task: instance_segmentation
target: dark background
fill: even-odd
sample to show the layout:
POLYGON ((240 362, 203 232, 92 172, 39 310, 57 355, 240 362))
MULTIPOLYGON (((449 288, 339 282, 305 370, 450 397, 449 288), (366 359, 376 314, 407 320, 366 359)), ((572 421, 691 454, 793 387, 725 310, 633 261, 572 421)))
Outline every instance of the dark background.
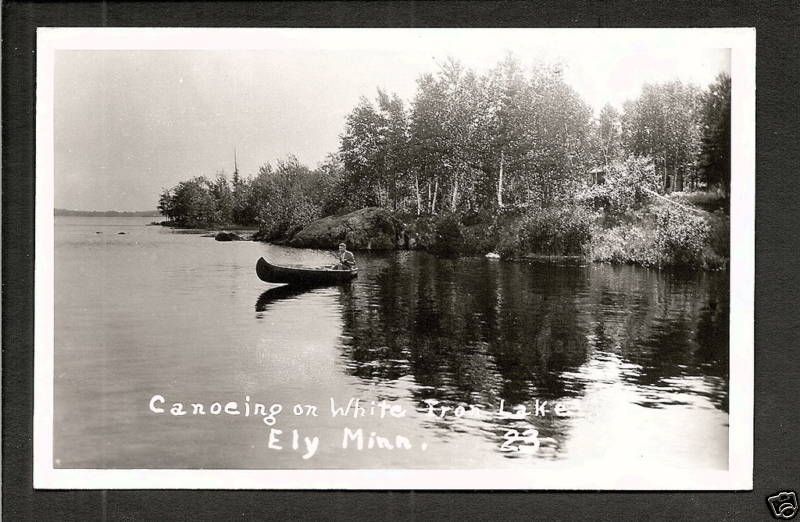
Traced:
POLYGON ((667 2, 560 2, 337 3, 284 2, 280 3, 57 3, 6 2, 2 12, 2 345, 3 349, 2 402, 2 513, 5 520, 120 520, 343 519, 433 519, 461 517, 480 519, 705 519, 771 519, 765 498, 779 490, 800 490, 800 400, 800 363, 794 353, 798 349, 800 278, 792 263, 800 247, 798 209, 798 86, 800 27, 800 4, 793 2, 687 1, 667 2), (272 26, 349 27, 749 27, 757 27, 756 249, 754 490, 750 492, 625 493, 605 492, 450 492, 140 491, 32 491, 34 207, 35 201, 35 30, 40 26, 268 27, 272 26))

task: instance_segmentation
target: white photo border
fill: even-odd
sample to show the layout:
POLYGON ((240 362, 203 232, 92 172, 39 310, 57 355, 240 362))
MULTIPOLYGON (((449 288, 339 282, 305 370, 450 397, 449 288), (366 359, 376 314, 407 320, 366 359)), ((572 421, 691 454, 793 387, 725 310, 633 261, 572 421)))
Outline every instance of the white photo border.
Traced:
POLYGON ((755 160, 755 28, 626 29, 309 29, 77 28, 37 28, 35 275, 34 347, 34 424, 33 487, 39 489, 328 489, 533 490, 751 490, 753 485, 753 415, 755 160), (335 32, 337 48, 347 49, 353 39, 368 36, 378 47, 382 39, 369 33, 403 32, 407 33, 460 31, 545 34, 549 38, 579 38, 589 42, 602 38, 630 42, 710 48, 729 48, 731 52, 732 104, 732 133, 730 301, 729 457, 728 470, 646 469, 612 469, 581 466, 562 470, 372 470, 253 470, 57 469, 53 467, 54 337, 54 66, 56 50, 212 50, 303 48, 308 40, 295 38, 308 30, 318 34, 335 32))

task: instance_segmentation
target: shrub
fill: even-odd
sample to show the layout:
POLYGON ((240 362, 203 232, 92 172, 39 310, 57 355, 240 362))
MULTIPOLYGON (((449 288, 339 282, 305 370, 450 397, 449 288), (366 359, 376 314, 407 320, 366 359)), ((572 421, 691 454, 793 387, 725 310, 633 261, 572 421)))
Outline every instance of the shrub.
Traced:
POLYGON ((497 230, 497 242, 495 251, 504 258, 520 255, 520 233, 523 221, 522 219, 518 219, 508 223, 497 230))
POLYGON ((594 215, 582 206, 570 206, 534 208, 521 220, 517 228, 518 232, 516 239, 501 238, 500 246, 501 254, 514 256, 531 254, 546 255, 578 255, 583 254, 591 238, 591 228, 594 215))
POLYGON ((422 216, 420 217, 407 217, 403 226, 401 244, 406 248, 414 250, 416 249, 423 250, 433 250, 436 239, 436 222, 434 217, 430 216, 422 216))
POLYGON ((708 242, 710 227, 706 220, 685 210, 661 207, 656 210, 655 216, 656 232, 656 245, 661 257, 661 266, 674 265, 698 267, 703 265, 703 252, 708 242))
POLYGON ((481 224, 474 224, 470 226, 465 226, 461 229, 464 242, 461 252, 465 254, 485 254, 495 250, 497 243, 497 227, 492 223, 483 223, 481 224))
POLYGON ((730 257, 730 220, 728 216, 721 211, 716 211, 710 220, 709 245, 714 252, 718 255, 725 258, 730 257))
POLYGON ((727 266, 729 253, 729 228, 727 216, 721 214, 708 218, 678 208, 661 206, 653 209, 651 213, 641 215, 635 222, 597 231, 593 234, 592 247, 592 260, 602 262, 638 264, 642 266, 704 268, 715 270, 723 269, 727 266))
POLYGON ((435 221, 435 241, 433 247, 434 252, 441 255, 454 255, 462 251, 464 244, 464 238, 461 225, 457 215, 453 213, 442 215, 435 221))
POLYGON ((476 225, 485 224, 487 225, 492 223, 495 219, 495 215, 490 209, 482 209, 480 210, 475 210, 464 213, 461 218, 461 223, 468 227, 476 225))
POLYGON ((658 266, 660 262, 660 256, 656 247, 655 232, 652 227, 645 227, 628 224, 609 229, 598 231, 594 236, 592 246, 592 260, 600 262, 607 262, 623 264, 637 264, 645 267, 658 266))

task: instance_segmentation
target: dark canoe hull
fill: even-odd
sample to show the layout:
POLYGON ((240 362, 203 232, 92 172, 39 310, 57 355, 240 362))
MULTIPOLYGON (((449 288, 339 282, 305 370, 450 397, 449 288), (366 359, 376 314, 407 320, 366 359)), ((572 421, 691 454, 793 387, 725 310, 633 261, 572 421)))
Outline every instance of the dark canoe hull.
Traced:
POLYGON ((271 264, 262 257, 258 261, 256 267, 256 271, 259 278, 265 282, 287 284, 298 286, 332 285, 345 283, 357 277, 358 269, 350 270, 338 270, 319 268, 309 268, 289 267, 271 264))

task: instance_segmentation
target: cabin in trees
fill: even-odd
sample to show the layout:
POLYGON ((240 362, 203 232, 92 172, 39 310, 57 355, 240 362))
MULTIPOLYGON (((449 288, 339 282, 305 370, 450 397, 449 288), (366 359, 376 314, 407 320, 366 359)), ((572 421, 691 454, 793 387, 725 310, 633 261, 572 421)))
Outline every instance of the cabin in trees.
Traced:
POLYGON ((601 185, 605 183, 605 179, 607 171, 606 167, 596 167, 588 171, 587 177, 587 181, 589 185, 601 185))

